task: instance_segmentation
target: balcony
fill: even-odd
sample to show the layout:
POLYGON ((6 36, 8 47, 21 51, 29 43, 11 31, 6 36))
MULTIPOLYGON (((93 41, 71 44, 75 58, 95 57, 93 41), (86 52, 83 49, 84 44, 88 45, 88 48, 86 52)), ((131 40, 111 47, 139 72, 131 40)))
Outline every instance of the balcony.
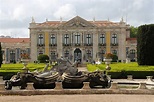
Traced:
POLYGON ((118 43, 111 43, 111 46, 118 46, 118 43))
POLYGON ((77 43, 73 44, 76 46, 80 46, 82 44, 77 43))
POLYGON ((71 46, 71 44, 67 44, 63 43, 63 46, 71 46))
POLYGON ((106 43, 99 43, 99 46, 106 46, 106 43))
POLYGON ((49 44, 49 46, 57 46, 57 44, 49 44))
POLYGON ((90 44, 84 43, 84 46, 93 46, 93 44, 91 42, 90 44))
POLYGON ((45 46, 45 44, 37 44, 37 46, 41 46, 39 47, 44 46, 45 46))

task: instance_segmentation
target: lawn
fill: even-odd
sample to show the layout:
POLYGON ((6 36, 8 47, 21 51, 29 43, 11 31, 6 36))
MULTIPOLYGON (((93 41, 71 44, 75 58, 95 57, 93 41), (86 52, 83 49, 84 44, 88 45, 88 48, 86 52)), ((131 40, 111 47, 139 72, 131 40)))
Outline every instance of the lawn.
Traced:
MULTIPOLYGON (((114 63, 110 64, 111 70, 106 72, 108 73, 108 74, 112 76, 112 78, 116 78, 114 79, 121 78, 127 78, 127 75, 133 75, 133 78, 141 79, 145 79, 147 75, 148 76, 154 76, 154 66, 138 66, 138 64, 134 62, 135 63, 114 63)), ((102 71, 105 70, 106 65, 104 64, 96 65, 88 64, 87 67, 88 71, 93 72, 91 71, 102 70, 102 71)))
MULTIPOLYGON (((110 64, 111 70, 109 71, 114 72, 129 71, 154 71, 154 66, 140 66, 135 62, 131 62, 133 63, 114 63, 110 64)), ((101 70, 105 70, 106 65, 103 63, 104 64, 96 65, 89 64, 88 63, 87 68, 89 71, 101 70)))
MULTIPOLYGON (((22 63, 17 63, 19 64, 2 64, 1 69, 0 67, 0 72, 18 72, 22 71, 23 66, 24 67, 22 63)), ((38 70, 42 70, 45 66, 45 64, 44 63, 36 64, 32 63, 28 63, 27 68, 31 71, 33 71, 37 69, 38 70)))

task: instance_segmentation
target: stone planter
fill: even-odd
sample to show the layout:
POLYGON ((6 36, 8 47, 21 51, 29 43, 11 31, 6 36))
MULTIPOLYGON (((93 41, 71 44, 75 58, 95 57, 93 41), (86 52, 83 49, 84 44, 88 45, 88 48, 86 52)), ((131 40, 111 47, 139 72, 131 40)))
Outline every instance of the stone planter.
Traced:
POLYGON ((104 61, 107 66, 106 65, 106 70, 110 70, 112 68, 108 65, 111 63, 112 59, 106 58, 104 58, 104 61))
POLYGON ((110 64, 112 60, 113 59, 106 58, 102 59, 104 60, 105 64, 110 64))

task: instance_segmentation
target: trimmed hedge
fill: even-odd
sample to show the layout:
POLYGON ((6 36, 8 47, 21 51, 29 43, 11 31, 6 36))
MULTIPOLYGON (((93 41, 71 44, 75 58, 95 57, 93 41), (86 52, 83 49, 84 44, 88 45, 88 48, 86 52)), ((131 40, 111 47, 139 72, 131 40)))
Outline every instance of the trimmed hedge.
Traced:
POLYGON ((153 76, 154 78, 154 71, 122 71, 120 72, 108 72, 108 75, 111 75, 111 78, 114 79, 126 79, 127 77, 127 75, 133 75, 133 78, 136 79, 146 79, 146 76, 153 76))
POLYGON ((154 65, 154 59, 153 61, 154 55, 154 49, 153 44, 154 46, 154 39, 153 41, 154 37, 154 24, 149 24, 151 25, 143 25, 138 28, 137 41, 137 60, 139 65, 154 65))

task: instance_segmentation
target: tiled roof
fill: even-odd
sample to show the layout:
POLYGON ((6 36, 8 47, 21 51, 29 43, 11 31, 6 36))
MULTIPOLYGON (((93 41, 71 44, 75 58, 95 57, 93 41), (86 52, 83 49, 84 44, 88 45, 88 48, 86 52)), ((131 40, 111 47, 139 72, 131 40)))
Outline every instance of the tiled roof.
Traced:
MULTIPOLYGON (((117 26, 120 24, 116 22, 106 21, 87 21, 99 27, 104 26, 117 26)), ((57 21, 48 21, 41 23, 37 23, 37 25, 41 27, 44 26, 58 27, 58 26, 67 22, 68 21, 61 21, 63 22, 57 21)))
POLYGON ((66 22, 66 21, 61 22, 59 21, 48 21, 41 23, 37 23, 38 26, 48 26, 57 27, 62 24, 66 22))
POLYGON ((91 23, 92 23, 99 27, 102 26, 109 26, 107 25, 112 26, 118 26, 120 24, 118 23, 117 23, 109 21, 94 21, 96 22, 91 21, 91 23))
POLYGON ((29 43, 30 42, 30 38, 0 38, 0 42, 7 43, 29 43))
POLYGON ((137 40, 137 38, 126 38, 126 41, 132 41, 137 40))

